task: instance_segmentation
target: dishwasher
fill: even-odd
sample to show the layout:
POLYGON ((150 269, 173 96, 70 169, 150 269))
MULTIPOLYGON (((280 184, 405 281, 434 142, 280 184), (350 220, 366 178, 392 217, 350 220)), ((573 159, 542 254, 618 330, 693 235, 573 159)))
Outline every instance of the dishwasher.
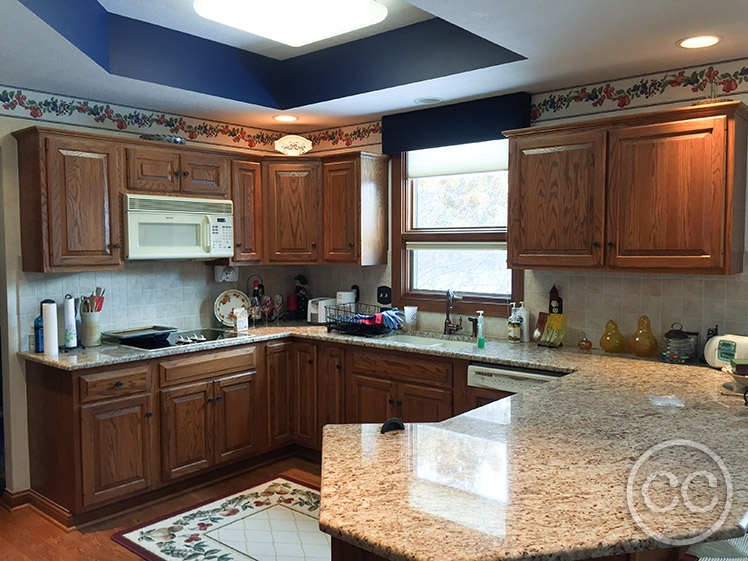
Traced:
POLYGON ((468 366, 467 377, 467 387, 478 388, 510 393, 518 393, 541 384, 563 377, 568 373, 527 368, 472 363, 468 366))

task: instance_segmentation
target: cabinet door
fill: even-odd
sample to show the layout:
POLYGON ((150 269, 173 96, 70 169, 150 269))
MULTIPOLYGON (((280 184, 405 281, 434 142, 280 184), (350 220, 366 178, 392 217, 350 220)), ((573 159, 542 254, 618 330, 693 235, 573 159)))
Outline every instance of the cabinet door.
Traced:
POLYGON ((611 267, 646 269, 719 269, 724 266, 725 196, 726 183, 725 174, 726 157, 725 150, 726 117, 721 116, 660 124, 616 129, 610 132, 610 157, 608 206, 609 227, 608 262, 611 267))
POLYGON ((524 267, 564 266, 585 267, 600 266, 603 262, 605 183, 605 131, 589 131, 576 133, 556 133, 533 137, 510 139, 508 259, 509 266, 524 267))
POLYGON ((401 421, 408 423, 435 422, 444 420, 452 416, 452 391, 402 383, 397 385, 397 397, 396 404, 399 409, 401 421))
POLYGON ((317 262, 320 256, 322 240, 320 162, 286 163, 270 162, 265 164, 264 216, 266 248, 265 257, 268 262, 317 262))
POLYGON ((309 343, 296 343, 293 350, 294 360, 293 369, 294 381, 292 386, 294 394, 294 406, 293 423, 296 442, 311 448, 317 448, 319 444, 319 436, 317 406, 318 387, 317 382, 317 346, 309 343))
POLYGON ((318 371, 318 427, 318 433, 321 441, 322 428, 328 424, 337 424, 345 422, 345 395, 344 391, 345 369, 345 348, 325 345, 321 347, 319 352, 318 371))
POLYGON ((214 399, 212 393, 212 381, 161 390, 161 428, 162 476, 164 480, 170 480, 208 468, 212 465, 211 443, 213 436, 214 399))
POLYGON ((260 435, 254 421, 253 410, 264 400, 257 392, 255 376, 256 372, 248 372, 218 379, 214 383, 215 405, 215 436, 214 455, 215 463, 220 463, 233 461, 251 456, 257 452, 260 435))
POLYGON ((347 380, 346 423, 381 423, 396 415, 396 389, 394 384, 388 380, 360 374, 354 371, 347 380))
POLYGON ((262 234, 261 166, 258 162, 244 161, 233 161, 232 166, 232 198, 234 205, 234 238, 235 242, 234 261, 241 262, 257 262, 261 260, 262 234))
POLYGON ((292 343, 285 342, 267 344, 265 361, 268 393, 267 400, 269 408, 269 440, 270 448, 276 448, 289 443, 293 440, 292 416, 293 410, 293 377, 292 343))
POLYGON ((212 154, 184 153, 180 155, 181 177, 181 192, 185 194, 229 198, 230 176, 230 160, 226 157, 212 154))
POLYGON ((47 203, 50 257, 50 267, 72 267, 78 269, 121 266, 122 262, 120 227, 120 202, 122 169, 121 146, 111 142, 77 138, 49 137, 46 142, 47 154, 47 203))
POLYGON ((358 259, 360 232, 359 222, 361 213, 360 204, 360 192, 359 165, 356 160, 325 163, 323 167, 324 213, 324 261, 356 263, 358 259))
POLYGON ((151 395, 142 395, 81 407, 81 455, 83 486, 83 505, 88 506, 149 488, 154 482, 154 448, 151 401, 151 395))
POLYGON ((176 151, 169 149, 164 149, 140 147, 126 149, 127 159, 127 191, 139 191, 151 193, 173 193, 179 191, 179 179, 181 172, 179 168, 179 157, 176 151))

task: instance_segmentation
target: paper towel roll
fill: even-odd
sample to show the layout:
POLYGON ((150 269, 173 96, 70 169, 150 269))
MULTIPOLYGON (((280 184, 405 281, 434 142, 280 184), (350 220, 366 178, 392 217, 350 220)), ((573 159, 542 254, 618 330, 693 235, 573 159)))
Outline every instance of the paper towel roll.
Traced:
POLYGON ((63 305, 63 310, 65 333, 65 348, 73 348, 77 346, 77 336, 74 300, 71 295, 66 295, 63 305))
POLYGON ((44 354, 50 356, 55 356, 59 354, 58 340, 57 306, 55 302, 42 304, 42 311, 44 331, 44 354))

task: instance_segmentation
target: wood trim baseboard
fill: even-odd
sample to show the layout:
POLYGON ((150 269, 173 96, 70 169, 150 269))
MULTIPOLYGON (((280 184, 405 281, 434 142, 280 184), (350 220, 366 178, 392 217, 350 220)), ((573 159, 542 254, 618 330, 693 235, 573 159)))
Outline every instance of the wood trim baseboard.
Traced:
POLYGON ((0 497, 0 505, 7 510, 10 511, 20 507, 31 503, 31 490, 25 490, 17 492, 12 492, 6 489, 0 497))

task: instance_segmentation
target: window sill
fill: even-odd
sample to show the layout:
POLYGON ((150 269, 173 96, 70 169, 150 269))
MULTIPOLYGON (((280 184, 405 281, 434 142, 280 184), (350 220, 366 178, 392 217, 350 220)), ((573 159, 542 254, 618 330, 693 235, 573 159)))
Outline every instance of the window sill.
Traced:
MULTIPOLYGON (((452 306, 452 313, 467 316, 475 316, 477 310, 483 310, 486 317, 500 317, 505 318, 509 317, 511 300, 507 298, 493 298, 486 296, 477 296, 465 296, 460 300, 454 300, 452 306)), ((405 306, 416 306, 422 311, 446 314, 446 295, 439 294, 410 292, 402 295, 394 304, 401 309, 405 306)))

